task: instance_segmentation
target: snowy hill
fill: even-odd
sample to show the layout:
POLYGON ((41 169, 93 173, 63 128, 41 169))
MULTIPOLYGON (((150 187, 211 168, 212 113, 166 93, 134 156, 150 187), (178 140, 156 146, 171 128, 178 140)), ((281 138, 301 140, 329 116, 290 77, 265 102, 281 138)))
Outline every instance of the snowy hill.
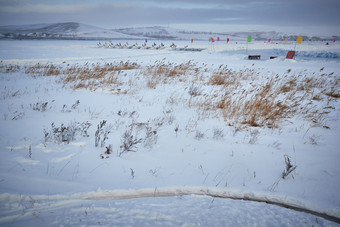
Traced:
POLYGON ((0 27, 0 37, 4 38, 23 39, 135 39, 140 37, 131 36, 131 35, 119 33, 111 30, 74 22, 67 23, 43 24, 28 25, 16 26, 6 26, 0 27))
MULTIPOLYGON (((78 40, 83 39, 95 40, 102 39, 142 39, 147 38, 151 39, 172 40, 188 40, 192 39, 199 40, 207 40, 211 37, 219 37, 224 42, 228 37, 232 40, 246 40, 248 35, 252 36, 254 40, 261 41, 265 41, 269 39, 274 40, 281 40, 286 38, 289 40, 296 40, 299 34, 286 34, 274 31, 268 32, 259 31, 241 32, 223 31, 219 33, 200 31, 192 31, 167 27, 158 26, 130 28, 108 29, 93 26, 74 22, 70 22, 66 23, 42 24, 12 26, 0 26, 0 38, 5 39, 74 39, 78 40)), ((315 37, 303 36, 305 40, 314 39, 312 40, 331 39, 340 40, 340 37, 315 37)))
MULTIPOLYGON (((262 41, 267 41, 268 39, 275 40, 282 40, 287 38, 289 40, 296 40, 298 36, 303 34, 287 34, 280 32, 273 31, 267 32, 260 31, 238 32, 227 31, 216 32, 196 31, 192 31, 168 27, 156 26, 151 27, 126 28, 118 29, 114 29, 114 31, 125 34, 137 36, 141 36, 149 38, 158 39, 165 39, 188 40, 192 39, 199 40, 207 40, 211 37, 220 37, 223 42, 228 38, 235 40, 247 40, 248 35, 252 36, 253 40, 262 41)), ((331 37, 307 36, 302 36, 306 40, 314 39, 312 40, 333 39, 340 40, 340 37, 333 36, 331 37)))
POLYGON ((154 26, 152 27, 145 27, 131 28, 115 29, 114 31, 122 33, 131 35, 142 36, 155 39, 168 39, 187 40, 192 38, 198 40, 207 40, 211 37, 219 37, 222 39, 231 38, 235 40, 244 40, 249 34, 255 37, 259 40, 267 40, 267 36, 268 37, 282 38, 280 34, 275 32, 268 33, 262 32, 222 32, 218 33, 214 32, 195 31, 191 31, 173 28, 169 27, 154 26))

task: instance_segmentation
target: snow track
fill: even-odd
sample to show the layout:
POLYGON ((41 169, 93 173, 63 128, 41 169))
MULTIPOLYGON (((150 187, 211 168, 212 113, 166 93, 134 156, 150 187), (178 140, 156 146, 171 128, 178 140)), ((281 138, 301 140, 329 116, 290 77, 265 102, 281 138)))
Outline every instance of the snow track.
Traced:
MULTIPOLYGON (((36 195, 28 196, 8 194, 0 194, 0 202, 13 202, 17 203, 30 202, 34 201, 36 203, 50 201, 54 201, 53 204, 63 204, 68 200, 68 206, 72 206, 72 201, 77 202, 86 200, 89 201, 96 201, 100 200, 105 201, 132 199, 149 198, 153 197, 157 198, 162 197, 173 197, 193 195, 200 196, 206 196, 216 198, 238 200, 242 200, 270 204, 290 209, 296 211, 307 213, 340 224, 340 211, 336 210, 323 210, 311 204, 308 204, 289 197, 283 197, 265 194, 255 193, 247 191, 227 190, 219 188, 191 187, 181 187, 159 188, 154 188, 123 190, 115 190, 109 191, 99 190, 91 192, 86 192, 69 195, 36 195)), ((0 224, 6 220, 0 217, 0 224)), ((49 205, 53 210, 53 205, 49 205)))
POLYGON ((157 189, 157 187, 153 189, 125 190, 119 191, 109 191, 97 192, 92 195, 90 193, 86 199, 102 200, 119 199, 143 198, 148 197, 168 197, 173 196, 196 195, 201 195, 228 199, 243 200, 258 202, 262 202, 279 206, 315 215, 340 224, 340 215, 339 211, 323 211, 309 205, 287 197, 283 197, 273 196, 262 194, 258 194, 251 192, 245 192, 229 190, 227 191, 223 189, 214 188, 192 187, 164 188, 157 189))

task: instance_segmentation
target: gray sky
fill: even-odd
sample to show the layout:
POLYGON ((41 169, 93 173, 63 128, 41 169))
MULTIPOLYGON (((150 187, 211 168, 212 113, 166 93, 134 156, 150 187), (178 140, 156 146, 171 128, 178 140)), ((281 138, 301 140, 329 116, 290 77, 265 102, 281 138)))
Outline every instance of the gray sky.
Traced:
POLYGON ((333 35, 340 35, 340 0, 243 0, 119 0, 98 0, 94 1, 86 0, 0 0, 0 25, 16 25, 42 23, 69 22, 78 22, 108 28, 114 28, 158 25, 195 30, 220 32, 237 31, 249 31, 254 30, 269 31, 273 30, 284 32, 333 35))

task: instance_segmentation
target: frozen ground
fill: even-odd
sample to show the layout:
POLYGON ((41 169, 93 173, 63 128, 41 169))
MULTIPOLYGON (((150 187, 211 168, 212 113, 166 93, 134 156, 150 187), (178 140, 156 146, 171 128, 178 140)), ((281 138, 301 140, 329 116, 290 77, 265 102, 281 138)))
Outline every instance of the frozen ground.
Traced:
MULTIPOLYGON (((339 223, 310 214, 263 203, 212 197, 241 198, 283 204, 332 216, 339 221, 340 207, 339 94, 340 46, 336 44, 326 46, 322 42, 296 46, 297 54, 295 60, 285 60, 286 51, 294 49, 294 44, 246 43, 217 43, 213 46, 207 42, 193 42, 192 47, 207 48, 201 52, 174 51, 169 49, 159 50, 98 48, 93 41, 47 41, 0 41, 0 48, 0 153, 0 224, 7 226, 41 225, 64 226, 98 225, 155 226, 274 226, 335 226, 339 223), (247 60, 247 54, 261 54, 261 60, 254 61, 247 60), (284 180, 281 175, 288 170, 284 180), (278 56, 270 61, 269 56, 278 56)), ((191 45, 185 42, 177 42, 178 46, 191 45)), ((168 47, 172 42, 164 42, 168 47)))

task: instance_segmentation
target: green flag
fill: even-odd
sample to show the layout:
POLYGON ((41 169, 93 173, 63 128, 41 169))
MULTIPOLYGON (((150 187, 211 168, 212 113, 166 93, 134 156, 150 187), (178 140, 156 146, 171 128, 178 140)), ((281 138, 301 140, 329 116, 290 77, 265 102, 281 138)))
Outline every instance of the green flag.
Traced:
POLYGON ((251 42, 252 38, 249 34, 248 36, 248 40, 246 41, 251 42))

